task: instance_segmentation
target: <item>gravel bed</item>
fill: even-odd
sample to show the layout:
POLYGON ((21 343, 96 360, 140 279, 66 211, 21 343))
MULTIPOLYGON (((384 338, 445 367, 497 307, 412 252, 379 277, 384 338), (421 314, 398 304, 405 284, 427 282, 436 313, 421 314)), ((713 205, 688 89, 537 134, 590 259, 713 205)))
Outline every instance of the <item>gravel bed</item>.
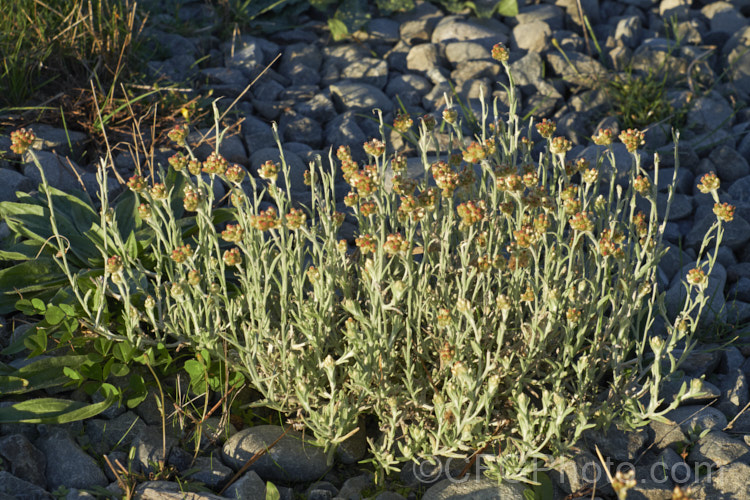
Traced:
MULTIPOLYGON (((205 35, 189 37, 169 31, 171 14, 152 15, 147 32, 164 59, 149 62, 147 71, 181 85, 233 99, 278 55, 282 56, 235 105, 242 126, 222 143, 221 153, 231 162, 243 164, 254 176, 264 161, 279 157, 269 123, 278 123, 296 200, 305 201, 302 173, 315 155, 328 156, 327 146, 351 145, 355 159, 365 157, 360 145, 379 134, 377 124, 368 117, 373 107, 382 110, 386 123, 391 123, 401 101, 409 113, 440 115, 451 81, 464 103, 477 110, 480 94, 505 99, 503 68, 489 56, 492 45, 501 41, 511 49, 511 64, 521 92, 521 114, 551 118, 575 146, 567 157, 593 156, 597 150, 589 138, 599 127, 623 128, 598 80, 630 64, 641 77, 665 67, 668 84, 666 99, 676 106, 690 102, 679 146, 680 168, 675 199, 665 233, 669 251, 660 266, 660 280, 667 293, 667 311, 675 311, 684 292, 681 283, 713 218, 712 199, 695 188, 701 175, 714 170, 722 181, 720 198, 737 206, 735 220, 727 225, 724 243, 710 286, 712 298, 707 323, 724 325, 721 339, 709 325, 699 332, 701 343, 665 388, 676 393, 682 383, 703 385, 705 397, 688 401, 668 416, 673 423, 653 423, 637 431, 589 432, 573 456, 559 460, 549 471, 557 498, 615 498, 594 450, 597 446, 613 470, 627 465, 635 467, 637 482, 628 499, 671 499, 676 484, 689 488, 695 499, 750 499, 750 390, 750 343, 740 326, 750 322, 750 111, 743 105, 750 95, 750 1, 650 0, 558 0, 523 6, 517 18, 475 19, 467 15, 449 15, 424 2, 412 12, 370 20, 368 33, 357 33, 357 41, 331 42, 322 22, 312 19, 293 30, 262 37, 243 34, 232 42, 205 35), (600 57, 581 29, 578 4, 589 19, 602 52, 600 57), (740 340, 728 348, 723 341, 736 335, 740 340), (598 478, 595 492, 587 489, 598 478)), ((357 463, 366 454, 364 435, 355 435, 339 453, 336 465, 330 470, 322 453, 304 444, 303 434, 290 433, 219 497, 217 493, 254 452, 274 442, 281 432, 280 426, 261 426, 231 431, 229 439, 204 440, 197 460, 177 430, 167 432, 168 463, 205 488, 202 492, 184 493, 176 481, 151 481, 138 485, 138 499, 202 498, 265 498, 266 481, 274 482, 283 498, 328 499, 523 499, 523 485, 497 484, 475 477, 463 483, 452 479, 456 467, 405 466, 399 478, 376 491, 371 473, 357 463)), ((161 451, 161 421, 154 405, 145 403, 131 411, 118 406, 91 420, 59 426, 0 424, 0 499, 90 498, 96 487, 122 494, 101 457, 105 454, 147 474, 161 451)), ((85 158, 86 135, 37 124, 31 127, 43 141, 39 156, 51 184, 65 191, 79 186, 78 176, 90 192, 96 192, 95 164, 85 158)), ((14 200, 16 191, 33 191, 40 179, 35 165, 0 160, 0 201, 14 200)), ((649 125, 642 153, 647 166, 659 152, 666 179, 671 177, 674 145, 668 123, 649 125)), ((202 1, 184 1, 179 13, 184 20, 209 25, 217 19, 216 13, 202 1)), ((133 174, 133 160, 123 153, 113 160, 123 178, 133 174)), ((163 165, 174 151, 160 148, 155 156, 163 165)), ((0 136, 0 149, 8 150, 9 138, 0 136)), ((0 238, 8 235, 7 225, 0 221, 0 238)), ((402 146, 396 134, 391 144, 402 146)))

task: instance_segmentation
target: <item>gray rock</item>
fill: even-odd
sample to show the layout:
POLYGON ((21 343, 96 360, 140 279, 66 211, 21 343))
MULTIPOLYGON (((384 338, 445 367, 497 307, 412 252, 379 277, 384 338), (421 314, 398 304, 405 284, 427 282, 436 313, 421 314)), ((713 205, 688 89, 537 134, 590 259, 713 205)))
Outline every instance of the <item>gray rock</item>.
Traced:
MULTIPOLYGON (((280 189, 285 189, 286 185, 286 180, 283 171, 283 166, 281 160, 281 154, 277 148, 264 148, 257 151, 251 155, 250 159, 251 173, 257 177, 258 169, 267 161, 272 161, 277 163, 281 166, 276 184, 280 189)), ((296 153, 284 150, 284 156, 285 162, 289 169, 289 179, 291 191, 305 191, 308 189, 304 184, 304 171, 308 169, 304 163, 296 153)))
MULTIPOLYGON (((708 278, 708 283, 705 293, 709 300, 701 315, 701 324, 709 323, 718 318, 723 318, 726 314, 725 307, 724 288, 726 281, 726 271, 722 265, 717 262, 711 274, 708 278)), ((665 296, 665 301, 668 317, 673 318, 681 311, 687 295, 683 282, 691 269, 695 268, 695 264, 688 263, 673 278, 665 296)), ((698 293, 695 287, 690 286, 691 297, 698 293)), ((691 367, 684 367, 686 371, 691 370, 690 374, 694 374, 691 367)), ((688 233, 688 240, 694 232, 688 233)))
POLYGON ((525 485, 514 482, 506 481, 499 485, 494 481, 480 478, 468 477, 465 481, 460 483, 446 479, 430 487, 423 495, 423 500, 522 500, 526 498, 524 492, 527 488, 525 485))
POLYGON ((29 127, 33 131, 37 138, 33 146, 36 149, 41 149, 52 152, 64 157, 69 157, 77 162, 84 160, 84 154, 89 137, 85 133, 67 129, 63 129, 44 124, 34 124, 29 127))
POLYGON ((457 86, 468 81, 484 78, 488 78, 494 81, 500 73, 501 70, 500 65, 493 61, 465 61, 457 65, 455 70, 451 71, 451 79, 457 86))
POLYGON ((554 52, 549 52, 546 56, 547 60, 552 67, 555 73, 561 76, 564 81, 570 84, 587 88, 593 88, 597 86, 599 81, 606 76, 606 70, 598 61, 586 55, 576 52, 571 52, 567 54, 567 59, 558 53, 554 52))
POLYGON ((750 466, 744 463, 739 462, 727 465, 721 468, 717 471, 710 471, 703 476, 698 484, 693 485, 691 492, 691 497, 697 500, 731 499, 750 498, 750 484, 747 480, 750 475, 750 466))
POLYGON ((163 61, 149 61, 146 65, 146 71, 153 79, 163 79, 168 82, 177 83, 182 83, 188 81, 195 73, 195 58, 187 54, 182 54, 163 61))
POLYGON ((592 454, 586 450, 582 450, 571 456, 558 457, 551 465, 551 469, 549 472, 550 479, 566 493, 570 494, 574 492, 579 491, 596 483, 599 490, 602 484, 607 484, 607 478, 598 459, 592 454))
POLYGON ((167 430, 166 435, 163 435, 161 427, 156 426, 147 427, 134 437, 131 443, 131 447, 134 448, 133 458, 131 466, 136 470, 146 474, 154 472, 159 469, 160 465, 166 462, 170 455, 171 449, 177 445, 177 439, 167 430))
POLYGON ((681 400, 681 405, 689 405, 706 404, 720 397, 721 393, 720 389, 713 384, 698 378, 687 376, 679 377, 673 376, 664 381, 660 387, 659 397, 664 399, 665 403, 670 403, 678 394, 683 384, 685 384, 687 389, 690 389, 692 385, 700 391, 699 395, 681 400))
POLYGON ((735 346, 728 346, 722 350, 722 355, 719 370, 722 373, 731 373, 738 369, 740 369, 745 361, 745 358, 741 351, 735 346))
POLYGON ((251 155, 257 150, 275 146, 275 140, 271 126, 265 122, 253 116, 246 116, 242 126, 243 135, 251 155))
POLYGON ((43 488, 46 486, 45 472, 46 466, 46 460, 44 454, 40 451, 22 434, 12 434, 0 438, 0 456, 6 468, 16 477, 22 480, 27 481, 43 488))
POLYGON ((563 23, 564 15, 562 10, 559 6, 545 4, 539 5, 530 5, 519 9, 519 12, 515 19, 520 25, 536 22, 544 22, 549 25, 552 30, 558 30, 563 29, 563 23))
POLYGON ((266 498, 266 486, 264 481, 253 471, 248 471, 240 477, 237 481, 233 483, 225 490, 224 495, 227 498, 231 498, 237 500, 242 500, 256 498, 266 498))
POLYGON ((722 1, 716 1, 704 6, 700 12, 708 19, 710 31, 714 33, 725 33, 730 36, 747 26, 747 20, 742 15, 738 9, 734 7, 731 3, 722 1))
POLYGON ((731 106, 725 98, 715 92, 706 96, 700 97, 693 102, 687 116, 687 127, 700 130, 711 130, 731 126, 733 117, 733 110, 731 106))
POLYGON ((632 462, 640 453, 646 444, 649 436, 647 431, 643 429, 635 431, 624 431, 613 426, 606 430, 589 430, 584 433, 584 436, 589 445, 589 449, 594 449, 594 446, 598 447, 605 458, 607 458, 618 461, 627 461, 632 462))
POLYGON ((390 97, 394 99, 398 97, 405 106, 412 106, 421 105, 423 96, 429 92, 433 86, 427 79, 421 76, 412 74, 396 75, 391 77, 385 89, 386 94, 390 97))
POLYGON ((371 85, 380 89, 384 88, 388 80, 388 67, 386 61, 370 57, 366 57, 350 63, 341 70, 340 77, 356 83, 363 83, 371 85))
POLYGON ((475 42, 469 41, 462 41, 460 42, 453 42, 445 44, 444 51, 445 57, 450 63, 455 64, 469 60, 491 59, 491 52, 484 46, 475 42))
POLYGON ((233 476, 232 469, 223 464, 218 456, 212 456, 210 457, 200 457, 196 458, 193 467, 199 469, 188 476, 190 480, 198 481, 213 489, 218 489, 233 476))
POLYGON ((362 144, 368 139, 361 127, 358 125, 353 112, 346 112, 336 117, 327 124, 325 131, 325 143, 333 147, 335 151, 340 145, 347 145, 351 146, 353 158, 357 161, 363 158, 362 144))
POLYGON ((741 369, 737 368, 731 372, 719 376, 719 387, 721 391, 721 395, 715 407, 724 413, 730 419, 739 413, 750 401, 750 392, 748 389, 748 381, 744 373, 741 369))
POLYGON ((6 471, 0 471, 0 494, 3 500, 52 500, 54 497, 43 489, 36 485, 18 478, 6 471))
POLYGON ((511 48, 514 50, 518 49, 526 51, 539 53, 547 50, 552 33, 552 29, 550 28, 549 24, 543 21, 533 21, 531 22, 517 25, 513 30, 511 42, 511 48))
POLYGON ((727 418, 718 410, 714 408, 705 406, 694 406, 683 406, 671 411, 666 414, 666 418, 677 424, 684 433, 689 433, 696 427, 702 430, 720 430, 727 426, 727 418))
MULTIPOLYGON (((68 158, 62 157, 55 153, 44 151, 38 151, 35 153, 43 171, 48 183, 55 188, 68 192, 72 190, 78 190, 82 189, 82 185, 78 182, 78 178, 83 175, 84 171, 74 162, 68 158)), ((24 156, 23 174, 29 179, 34 187, 38 186, 41 182, 42 178, 39 169, 33 162, 28 151, 24 156)))
POLYGON ((16 191, 29 192, 33 190, 37 187, 38 183, 33 181, 29 178, 14 170, 6 168, 0 168, 0 175, 4 181, 0 185, 0 201, 14 201, 16 198, 16 191))
MULTIPOLYGON (((736 213, 732 221, 722 223, 724 230, 722 244, 728 248, 735 251, 743 249, 745 245, 750 239, 750 224, 743 218, 736 213)), ((712 211, 699 217, 700 213, 696 214, 696 219, 692 229, 686 236, 685 245, 697 249, 701 244, 707 232, 716 220, 716 216, 712 211)))
POLYGON ((446 44, 450 42, 472 41, 481 45, 490 50, 495 44, 500 43, 506 44, 508 40, 508 28, 504 25, 495 19, 465 19, 459 16, 452 15, 443 17, 434 28, 431 38, 431 42, 435 44, 446 44))
POLYGON ((314 148, 320 148, 323 144, 322 130, 319 123, 317 123, 312 119, 306 116, 302 116, 292 112, 282 114, 279 129, 284 142, 289 142, 294 141, 304 143, 314 148))
MULTIPOLYGON (((200 160, 205 160, 210 154, 216 150, 216 138, 215 131, 206 129, 202 130, 195 130, 188 135, 187 141, 191 146, 196 157, 200 160)), ((247 163, 247 154, 241 139, 239 135, 233 135, 227 134, 223 138, 218 151, 225 159, 231 163, 239 163, 243 164, 247 163)))
POLYGON ((394 44, 399 41, 399 23, 394 20, 386 18, 376 18, 370 20, 366 27, 366 36, 362 37, 363 41, 377 42, 381 43, 394 44))
POLYGON ((358 462, 363 459, 367 452, 368 446, 366 439, 365 423, 361 421, 357 432, 345 441, 340 444, 336 450, 337 456, 343 464, 350 465, 358 462))
POLYGON ((659 7, 659 14, 662 18, 667 19, 674 17, 681 21, 683 20, 687 20, 689 16, 689 11, 692 0, 661 0, 659 7))
POLYGON ((146 481, 137 486, 134 497, 140 500, 222 500, 227 498, 208 493, 185 491, 184 485, 176 482, 164 481, 146 481))
POLYGON ((50 490, 54 490, 61 486, 68 488, 78 488, 83 489, 95 486, 105 486, 109 483, 104 473, 94 459, 83 451, 64 431, 52 430, 49 434, 40 438, 35 445, 45 455, 47 466, 46 470, 47 486, 50 490))
POLYGON ((295 111, 314 120, 320 124, 325 124, 335 117, 337 114, 329 93, 325 92, 323 93, 319 93, 308 100, 299 103, 294 106, 295 111))
POLYGON ((330 86, 333 103, 340 112, 351 111, 358 113, 369 113, 374 109, 381 109, 385 114, 393 110, 393 103, 381 90, 373 86, 364 83, 340 82, 330 86))
POLYGON ((726 145, 722 145, 711 152, 710 156, 712 161, 717 167, 717 174, 719 178, 724 186, 728 185, 741 178, 750 175, 750 164, 732 148, 726 145))
POLYGON ((350 478, 345 481, 337 495, 337 498, 342 499, 357 498, 361 498, 361 492, 367 488, 370 488, 374 482, 372 472, 367 472, 350 478))
POLYGON ((87 420, 84 424, 86 434, 94 450, 98 453, 102 454, 114 449, 118 445, 127 447, 138 434, 145 430, 146 425, 133 411, 129 411, 111 420, 95 418, 87 420))
POLYGON ((634 15, 622 18, 617 23, 614 37, 619 44, 633 49, 638 45, 641 39, 641 21, 640 17, 634 15))
POLYGON ((265 452, 262 456, 250 466, 250 470, 254 470, 262 477, 268 480, 285 480, 295 482, 310 481, 323 476, 329 467, 326 462, 326 456, 321 449, 305 443, 302 434, 295 431, 290 431, 271 448, 271 444, 285 432, 280 426, 263 425, 245 429, 232 436, 225 444, 222 451, 224 461, 236 471, 258 452, 265 452))
POLYGON ((700 464, 705 464, 711 467, 722 467, 731 463, 738 461, 746 463, 750 463, 750 447, 740 439, 736 439, 721 431, 714 430, 699 439, 692 448, 687 458, 688 462, 700 464))
POLYGON ((440 66, 444 63, 443 59, 436 44, 427 43, 413 46, 409 51, 406 58, 406 65, 408 70, 413 71, 424 72, 440 66))

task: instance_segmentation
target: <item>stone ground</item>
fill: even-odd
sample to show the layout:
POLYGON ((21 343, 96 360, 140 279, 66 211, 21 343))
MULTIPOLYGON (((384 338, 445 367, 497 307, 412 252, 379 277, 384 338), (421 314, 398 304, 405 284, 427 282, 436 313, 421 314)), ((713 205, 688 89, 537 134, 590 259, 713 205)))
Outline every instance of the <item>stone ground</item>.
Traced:
MULTIPOLYGON (((624 126, 598 82, 606 75, 630 67, 642 78, 651 70, 667 72, 667 100, 677 107, 689 102, 679 148, 680 166, 675 198, 665 236, 670 250, 660 266, 660 280, 667 293, 668 311, 674 311, 680 299, 681 282, 712 219, 712 199, 695 188, 701 175, 714 170, 722 180, 721 199, 737 206, 735 220, 729 224, 710 288, 713 300, 708 317, 738 335, 750 320, 750 112, 744 105, 750 96, 750 1, 666 0, 580 1, 602 51, 599 55, 583 34, 576 0, 558 0, 523 6, 517 18, 474 19, 467 15, 448 15, 429 3, 420 3, 416 10, 389 18, 375 17, 356 40, 332 43, 321 21, 311 19, 296 29, 261 38, 246 33, 231 42, 206 34, 187 36, 173 32, 173 14, 153 14, 147 32, 163 57, 147 64, 152 75, 232 100, 280 53, 281 57, 235 106, 240 131, 223 142, 221 152, 229 161, 243 164, 254 176, 265 161, 279 157, 269 122, 277 121, 296 198, 304 202, 303 170, 315 155, 328 156, 327 146, 351 145, 355 158, 363 158, 362 143, 378 134, 377 125, 365 116, 378 107, 389 124, 400 101, 411 114, 440 116, 451 81, 462 99, 476 110, 480 93, 505 100, 503 68, 490 57, 490 48, 499 41, 511 48, 511 65, 521 92, 521 113, 555 119, 559 132, 576 144, 568 158, 593 156, 597 148, 588 139, 598 128, 609 127, 617 133, 624 126)), ((666 389, 676 392, 682 382, 702 384, 705 396, 688 401, 669 416, 674 424, 654 423, 637 432, 589 433, 575 456, 559 461, 550 472, 557 498, 572 498, 585 492, 598 467, 594 444, 613 464, 633 463, 638 483, 627 498, 670 499, 675 485, 690 485, 695 499, 750 499, 750 391, 750 341, 723 348, 711 329, 704 329, 699 346, 666 389)), ((101 458, 104 454, 128 464, 127 450, 135 449, 131 467, 148 473, 150 461, 159 456, 160 419, 154 405, 144 404, 132 411, 114 407, 95 419, 62 426, 0 425, 0 498, 49 499, 56 490, 68 499, 90 498, 96 486, 118 495, 119 488, 101 458)), ((282 498, 300 497, 312 500, 360 498, 372 490, 372 475, 356 463, 365 452, 361 436, 355 438, 330 471, 321 453, 304 445, 301 435, 288 435, 223 494, 232 498, 264 498, 268 480, 279 486, 282 498)), ((275 426, 259 426, 236 432, 224 443, 206 441, 196 462, 174 433, 168 433, 169 464, 216 493, 253 452, 274 441, 281 431, 275 426)), ((376 499, 508 499, 523 499, 523 486, 475 480, 460 484, 446 480, 442 468, 428 481, 409 466, 376 499)), ((95 190, 95 165, 85 154, 86 135, 70 132, 71 149, 63 130, 36 124, 34 130, 43 141, 39 155, 51 184, 62 189, 78 188, 77 171, 89 192, 95 190)), ((40 180, 34 164, 0 159, 0 200, 13 200, 17 191, 33 191, 40 180)), ((662 153, 663 178, 671 178, 673 144, 668 125, 659 122, 647 128, 643 164, 651 164, 655 152, 662 153)), ((177 482, 154 481, 139 485, 138 498, 220 498, 214 492, 183 493, 177 482)), ((202 1, 185 1, 178 15, 200 26, 216 21, 216 13, 202 1)), ((114 159, 123 178, 133 174, 134 160, 124 152, 114 159)), ((600 480, 593 496, 612 499, 613 489, 600 480)), ((155 158, 164 164, 174 150, 158 149, 155 158)), ((8 150, 9 138, 0 137, 0 150, 8 150)), ((0 221, 0 237, 8 236, 8 226, 0 221)), ((400 138, 393 136, 392 145, 401 147, 400 138)), ((617 156, 625 155, 624 146, 617 146, 617 156)))

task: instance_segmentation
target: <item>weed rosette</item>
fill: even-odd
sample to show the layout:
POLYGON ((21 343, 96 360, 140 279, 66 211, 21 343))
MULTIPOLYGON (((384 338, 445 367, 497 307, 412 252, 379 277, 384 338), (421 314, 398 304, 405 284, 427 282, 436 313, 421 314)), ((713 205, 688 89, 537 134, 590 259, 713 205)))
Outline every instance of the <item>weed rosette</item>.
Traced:
MULTIPOLYGON (((160 171, 132 176, 124 193, 111 203, 104 187, 97 202, 51 188, 44 179, 38 195, 0 204, 17 243, 7 257, 26 260, 12 269, 16 276, 44 264, 47 280, 26 289, 19 309, 58 308, 63 315, 45 316, 45 328, 26 338, 41 354, 49 338, 68 344, 87 332, 101 361, 112 359, 107 373, 70 368, 67 373, 104 382, 113 367, 123 376, 132 362, 144 363, 158 381, 156 370, 187 369, 195 392, 218 391, 225 397, 246 384, 261 396, 251 405, 271 408, 310 433, 333 461, 335 448, 352 436, 366 417, 377 424, 368 432, 369 460, 381 475, 408 461, 426 458, 464 458, 482 452, 489 477, 526 480, 540 463, 563 452, 589 428, 612 422, 635 427, 677 406, 660 400, 658 389, 664 372, 673 372, 689 352, 725 221, 731 220, 733 207, 718 202, 716 175, 704 176, 700 186, 715 197, 717 220, 706 236, 694 269, 686 276, 687 298, 676 318, 666 318, 656 277, 664 221, 657 220, 658 157, 649 171, 639 162, 643 133, 630 128, 618 136, 633 156, 627 178, 617 182, 611 147, 591 163, 566 157, 572 146, 548 119, 527 127, 519 122, 506 49, 499 46, 492 53, 508 70, 510 113, 504 118, 482 100, 481 128, 474 138, 464 137, 458 111, 448 99, 442 119, 399 116, 392 127, 419 151, 413 160, 389 149, 381 117, 381 137, 363 144, 368 163, 359 165, 345 145, 311 165, 304 177, 310 196, 302 204, 294 195, 280 142, 280 163, 268 162, 251 176, 216 153, 198 159, 186 141, 188 125, 176 126, 168 136, 180 149, 160 171), (534 136, 545 144, 541 157, 532 157, 534 136), (221 182, 229 195, 217 200, 214 187, 221 182)), ((27 132, 13 135, 14 152, 36 158, 27 132)), ((593 140, 610 147, 614 134, 604 129, 593 140)), ((108 165, 102 162, 98 180, 106 187, 108 165)), ((216 108, 216 151, 223 140, 216 108)), ((137 395, 144 379, 132 385, 137 395)))

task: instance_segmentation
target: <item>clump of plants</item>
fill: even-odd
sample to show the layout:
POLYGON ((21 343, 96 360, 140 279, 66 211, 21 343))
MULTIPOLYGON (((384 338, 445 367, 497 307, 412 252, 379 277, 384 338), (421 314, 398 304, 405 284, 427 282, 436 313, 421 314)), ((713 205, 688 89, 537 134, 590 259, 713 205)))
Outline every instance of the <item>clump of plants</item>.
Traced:
MULTIPOLYGON (((419 144, 421 167, 416 177, 405 156, 389 150, 384 137, 365 143, 368 164, 358 164, 344 145, 328 161, 316 161, 305 174, 311 202, 295 203, 286 162, 266 162, 253 177, 215 153, 197 159, 186 141, 188 126, 177 126, 169 135, 180 149, 155 179, 136 175, 127 182, 135 211, 112 210, 105 187, 101 189, 95 245, 104 271, 92 281, 79 279, 86 269, 71 270, 65 259, 74 246, 57 228, 54 191, 44 183, 42 193, 52 233, 45 243, 66 277, 82 324, 90 333, 139 349, 168 345, 220 358, 262 396, 255 404, 280 411, 330 453, 356 432, 362 416, 374 418, 379 432, 368 436, 369 459, 381 474, 419 458, 468 457, 479 450, 494 456, 486 473, 492 477, 526 480, 547 455, 561 453, 587 429, 616 421, 634 427, 675 407, 660 400, 658 388, 665 373, 674 371, 690 350, 691 337, 706 301, 704 292, 716 255, 706 255, 709 242, 721 243, 723 221, 731 220, 733 207, 718 202, 716 175, 705 176, 700 187, 715 196, 717 220, 708 232, 694 269, 686 277, 687 298, 680 314, 657 332, 653 323, 663 309, 656 278, 663 227, 656 214, 658 163, 647 173, 637 153, 644 134, 631 128, 618 136, 632 154, 630 174, 622 185, 615 178, 612 132, 604 130, 593 139, 607 150, 593 163, 567 158, 571 142, 555 134, 555 124, 545 119, 534 127, 545 141, 545 153, 534 159, 531 133, 522 134, 512 84, 507 118, 483 104, 480 135, 464 138, 458 114, 449 101, 442 118, 451 138, 447 151, 438 149, 436 117, 397 117, 394 128, 419 144), (349 185, 344 201, 357 223, 353 242, 338 236, 347 215, 337 209, 337 174, 349 185), (213 194, 219 182, 228 189, 228 207, 213 194), (122 235, 123 219, 135 214, 134 228, 122 235)), ((24 152, 33 140, 22 132, 13 135, 16 152, 24 152)), ((512 83, 506 48, 497 45, 492 55, 503 64, 512 83)), ((102 166, 99 179, 106 186, 107 169, 102 166)))

